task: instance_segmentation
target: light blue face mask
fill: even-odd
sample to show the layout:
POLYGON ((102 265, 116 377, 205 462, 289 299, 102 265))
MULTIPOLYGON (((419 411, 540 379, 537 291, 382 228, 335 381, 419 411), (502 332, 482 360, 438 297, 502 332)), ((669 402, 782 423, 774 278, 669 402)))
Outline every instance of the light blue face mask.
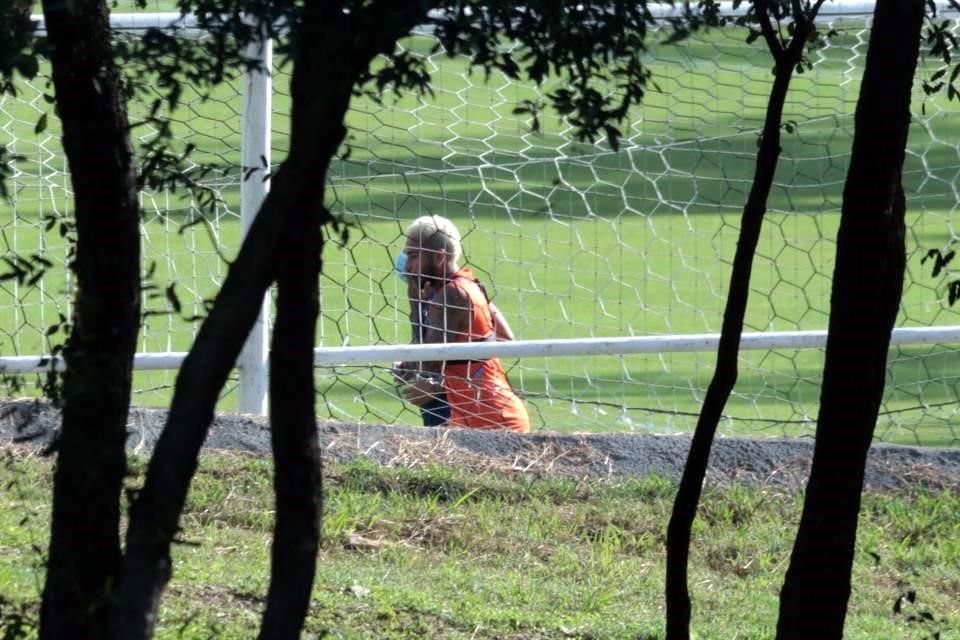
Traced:
POLYGON ((406 252, 400 252, 396 258, 394 267, 399 276, 402 281, 406 281, 407 275, 406 267, 408 258, 406 252))

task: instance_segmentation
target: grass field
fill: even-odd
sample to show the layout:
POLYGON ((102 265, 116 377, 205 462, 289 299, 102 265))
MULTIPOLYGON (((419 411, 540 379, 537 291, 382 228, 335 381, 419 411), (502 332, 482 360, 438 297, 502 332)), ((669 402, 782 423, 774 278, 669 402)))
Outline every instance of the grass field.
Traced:
MULTIPOLYGON (((331 168, 329 205, 353 225, 345 248, 329 242, 324 254, 323 318, 318 328, 322 345, 404 343, 409 336, 402 286, 390 270, 405 224, 415 216, 433 212, 453 218, 465 232, 465 252, 522 339, 717 332, 742 208, 750 182, 770 77, 761 53, 742 44, 743 34, 729 28, 676 47, 654 47, 647 58, 657 81, 626 127, 623 150, 575 142, 563 122, 548 116, 537 136, 511 111, 518 101, 536 95, 532 88, 465 72, 463 61, 432 56, 435 97, 388 99, 384 107, 358 98, 349 116, 351 156, 331 168)), ((784 134, 781 163, 755 265, 747 331, 826 328, 835 236, 865 43, 860 27, 845 27, 829 47, 812 55, 818 65, 794 81, 784 120, 797 126, 784 134)), ((512 379, 526 394, 539 428, 566 430, 688 430, 712 368, 712 353, 613 358, 531 359, 512 364, 512 379)), ((960 161, 950 133, 958 121, 955 107, 929 97, 912 130, 904 180, 910 212, 909 271, 900 325, 957 324, 957 312, 946 307, 942 283, 919 264, 925 250, 944 247, 954 236, 955 178, 960 161)), ((723 429, 737 433, 808 433, 816 408, 822 352, 744 353, 740 381, 723 429)), ((46 103, 30 93, 20 104, 2 103, 13 124, 3 131, 26 156, 15 207, 0 209, 0 248, 23 253, 43 245, 50 256, 62 256, 62 243, 54 233, 41 237, 37 221, 48 212, 69 213, 55 122, 39 139, 31 131, 46 103)), ((886 439, 951 445, 960 435, 951 424, 957 402, 957 361, 948 348, 903 348, 891 354, 890 389, 879 434, 886 439)), ((191 315, 213 293, 225 269, 204 226, 178 231, 194 214, 189 202, 156 193, 144 197, 145 254, 158 262, 154 280, 161 289, 174 282, 191 315)), ((221 163, 225 171, 224 204, 213 225, 217 243, 231 256, 238 245, 239 95, 236 84, 217 89, 207 102, 189 93, 179 117, 179 139, 196 142, 202 159, 221 163)), ((382 362, 373 367, 319 373, 321 410, 342 419, 414 423, 418 417, 399 402, 382 362)), ((36 292, 7 285, 0 295, 0 343, 4 353, 38 353, 44 349, 44 331, 68 305, 63 273, 51 273, 36 292)), ((187 350, 193 328, 175 318, 150 317, 145 323, 142 351, 187 350)), ((285 75, 280 73, 274 103, 274 162, 282 159, 287 143, 285 75)), ((172 375, 139 374, 137 403, 166 404, 172 375)), ((416 37, 403 45, 426 53, 430 42, 416 37)), ((151 4, 157 10, 172 10, 170 2, 151 4)))
MULTIPOLYGON (((304 637, 349 640, 559 639, 652 640, 663 638, 664 531, 676 487, 656 477, 615 483, 480 475, 438 467, 391 469, 358 462, 326 469, 323 545, 304 637)), ((222 454, 204 456, 182 520, 184 544, 174 547, 174 577, 163 599, 157 638, 165 640, 248 639, 258 624, 268 578, 272 494, 270 463, 264 459, 222 454)), ((950 639, 960 626, 960 496, 917 491, 902 495, 868 495, 864 498, 845 638, 857 640, 929 638, 935 631, 950 639), (911 589, 917 601, 894 616, 893 603, 911 589), (909 623, 907 614, 932 613, 933 624, 909 623)), ((707 488, 693 532, 690 583, 694 601, 693 634, 700 640, 758 640, 773 637, 780 588, 800 512, 801 498, 771 487, 707 488)), ((0 464, 0 507, 0 592, 8 612, 21 605, 34 620, 43 576, 41 559, 30 546, 46 547, 51 475, 50 461, 16 456, 0 464)), ((135 460, 136 484, 144 466, 135 460)))

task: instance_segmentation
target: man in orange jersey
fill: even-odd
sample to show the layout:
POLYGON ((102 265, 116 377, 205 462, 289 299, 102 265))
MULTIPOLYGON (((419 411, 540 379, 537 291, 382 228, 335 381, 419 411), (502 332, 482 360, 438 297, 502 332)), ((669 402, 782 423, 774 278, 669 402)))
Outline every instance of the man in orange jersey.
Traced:
MULTIPOLYGON (((469 268, 458 266, 462 251, 459 231, 451 221, 439 216, 422 216, 407 228, 404 271, 411 280, 412 309, 415 301, 426 309, 423 336, 424 343, 447 343, 502 340, 513 340, 513 334, 503 315, 491 301, 469 268)), ((430 404, 442 389, 450 408, 449 426, 489 429, 506 429, 523 433, 530 430, 529 417, 522 400, 514 393, 499 358, 480 360, 456 360, 422 363, 425 374, 408 379, 405 394, 408 401, 420 407, 430 404)), ((412 363, 403 363, 402 367, 412 368, 412 363)))

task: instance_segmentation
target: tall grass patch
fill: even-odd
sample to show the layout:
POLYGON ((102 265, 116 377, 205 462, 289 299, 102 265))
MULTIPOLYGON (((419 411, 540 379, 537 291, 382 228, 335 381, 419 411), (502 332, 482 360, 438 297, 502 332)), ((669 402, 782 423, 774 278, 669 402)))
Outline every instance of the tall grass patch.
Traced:
MULTIPOLYGON (((539 479, 490 472, 478 475, 443 466, 390 468, 361 460, 326 467, 323 542, 305 637, 362 639, 575 638, 629 639, 662 637, 665 528, 675 491, 675 483, 658 477, 614 482, 566 478, 539 479)), ((249 638, 259 619, 267 584, 273 508, 270 461, 236 453, 203 456, 182 521, 181 542, 174 547, 175 572, 163 605, 158 638, 249 638)), ((893 612, 895 602, 932 614, 941 629, 956 630, 960 621, 960 495, 917 490, 899 494, 873 494, 864 496, 847 638, 922 638, 930 629, 893 612)), ((693 534, 690 584, 694 595, 694 633, 699 639, 770 638, 775 624, 779 591, 803 497, 772 486, 706 487, 693 534)), ((0 470, 4 491, 0 497, 0 597, 35 614, 43 577, 42 558, 49 522, 50 460, 10 453, 0 470)), ((139 484, 142 462, 135 462, 131 486, 139 484)))

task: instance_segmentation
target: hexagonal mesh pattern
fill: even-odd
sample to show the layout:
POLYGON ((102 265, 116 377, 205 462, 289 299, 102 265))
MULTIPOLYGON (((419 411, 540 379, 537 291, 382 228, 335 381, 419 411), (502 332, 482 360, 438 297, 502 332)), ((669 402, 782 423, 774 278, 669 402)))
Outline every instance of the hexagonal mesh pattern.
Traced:
MULTIPOLYGON (((329 177, 328 206, 350 224, 346 243, 334 234, 325 248, 320 345, 406 344, 411 336, 404 286, 391 270, 408 223, 419 215, 436 214, 454 219, 463 234, 466 259, 522 340, 718 332, 743 203, 752 182, 756 149, 771 81, 769 57, 758 42, 747 46, 744 31, 731 27, 696 36, 678 46, 653 44, 646 58, 655 82, 626 125, 620 149, 574 141, 570 125, 546 112, 534 133, 527 118, 512 113, 519 101, 541 99, 552 90, 467 70, 465 59, 449 59, 426 33, 407 39, 401 45, 427 58, 434 80, 434 96, 386 97, 383 105, 357 98, 348 117, 350 154, 333 164, 329 177)), ((793 79, 784 117, 783 150, 755 263, 746 331, 822 330, 827 324, 835 237, 852 137, 854 112, 869 32, 868 16, 821 18, 821 25, 838 30, 826 47, 810 53, 813 68, 793 79)), ((558 430, 634 430, 668 432, 692 430, 715 359, 709 352, 608 357, 530 358, 505 361, 513 385, 524 397, 535 428, 558 430)), ((224 203, 208 226, 182 227, 198 214, 192 202, 164 193, 144 194, 144 255, 157 261, 156 284, 174 282, 185 306, 201 312, 203 298, 213 295, 225 269, 217 249, 230 256, 238 245, 240 92, 228 86, 206 101, 190 95, 178 116, 181 139, 195 142, 204 159, 223 166, 211 181, 224 203)), ((917 85, 904 180, 908 203, 908 273, 899 326, 957 325, 957 312, 945 303, 944 283, 919 261, 930 248, 942 248, 953 239, 958 195, 957 107, 940 97, 925 97, 917 85)), ((46 213, 69 217, 69 181, 54 125, 37 137, 32 132, 38 115, 48 109, 42 82, 0 102, 6 144, 28 158, 17 165, 15 202, 0 219, 0 241, 6 254, 39 252, 62 265, 64 246, 55 231, 41 233, 46 213)), ((809 434, 816 418, 823 350, 757 350, 741 354, 740 377, 721 429, 726 433, 809 434)), ((955 345, 892 348, 878 438, 927 444, 957 443, 958 365, 955 345)), ((324 416, 359 422, 419 423, 419 414, 401 400, 386 364, 317 368, 318 410, 324 416)), ((0 303, 6 311, 0 330, 3 353, 43 353, 46 328, 69 309, 70 278, 52 273, 35 288, 0 282, 0 303)), ((196 327, 166 316, 145 320, 142 351, 185 350, 196 327)), ((283 158, 288 130, 287 70, 277 69, 274 87, 274 162, 283 158)), ((138 376, 139 404, 165 403, 173 374, 143 373, 138 376)), ((920 79, 933 73, 921 64, 920 79)))
MULTIPOLYGON (((408 223, 418 215, 437 214, 454 219, 463 234, 466 258, 522 340, 718 332, 742 209, 752 182, 757 144, 771 81, 769 57, 761 47, 744 44, 745 31, 729 27, 694 38, 680 46, 653 46, 647 59, 656 83, 632 115, 621 148, 573 142, 570 124, 546 114, 538 134, 513 109, 521 100, 541 98, 553 88, 520 85, 502 76, 468 72, 465 62, 432 52, 428 36, 409 40, 403 45, 428 57, 436 95, 377 104, 358 102, 351 113, 350 157, 336 164, 330 175, 332 208, 353 224, 347 244, 325 249, 322 345, 332 346, 409 341, 404 287, 390 269, 408 223)), ((813 69, 794 77, 784 115, 783 150, 756 259, 746 331, 778 331, 826 329, 836 234, 853 131, 853 118, 869 33, 868 16, 847 16, 824 20, 838 32, 826 47, 810 53, 813 69)), ((713 352, 606 357, 526 358, 509 362, 511 381, 524 396, 536 428, 571 430, 691 431, 713 368, 713 352)), ((919 262, 926 249, 944 247, 953 236, 959 148, 946 132, 958 116, 955 104, 924 97, 918 84, 904 180, 909 207, 909 270, 899 326, 956 325, 956 311, 945 305, 943 283, 919 262)), ((743 351, 739 380, 722 428, 727 433, 810 434, 816 419, 823 351, 743 351)), ((880 438, 930 444, 956 442, 957 374, 954 346, 908 346, 891 350, 887 394, 877 434, 880 438)), ((419 415, 399 402, 386 366, 334 368, 319 373, 322 401, 330 416, 346 420, 418 423, 419 415)), ((919 79, 933 72, 921 66, 919 79)))
MULTIPOLYGON (((63 331, 47 336, 48 331, 62 316, 70 318, 74 282, 67 266, 68 243, 62 231, 72 222, 72 194, 68 166, 60 145, 61 127, 48 98, 53 92, 47 63, 41 64, 41 75, 34 83, 19 82, 17 96, 0 95, 0 143, 22 158, 14 163, 11 202, 0 202, 0 247, 6 260, 38 254, 54 264, 35 285, 8 278, 0 283, 0 351, 4 356, 49 353, 50 346, 64 341, 63 331), (48 125, 40 134, 34 133, 38 121, 46 113, 48 125)), ((154 288, 144 292, 144 310, 163 312, 169 308, 163 290, 173 284, 185 317, 204 314, 204 300, 215 295, 227 268, 222 256, 231 257, 239 246, 240 122, 241 96, 239 81, 220 88, 207 101, 192 87, 184 87, 183 106, 173 117, 175 137, 180 144, 195 143, 194 161, 213 167, 205 182, 222 199, 203 225, 198 204, 185 194, 141 191, 143 268, 154 288)), ((186 351, 199 324, 168 314, 149 314, 143 319, 138 351, 148 353, 186 351)), ((171 372, 138 372, 135 381, 136 403, 165 404, 169 399, 175 374, 171 372)), ((150 101, 128 105, 130 123, 144 122, 150 101)), ((151 125, 139 124, 131 130, 135 147, 156 133, 151 125)), ((23 379, 29 390, 34 382, 32 376, 23 379)))

